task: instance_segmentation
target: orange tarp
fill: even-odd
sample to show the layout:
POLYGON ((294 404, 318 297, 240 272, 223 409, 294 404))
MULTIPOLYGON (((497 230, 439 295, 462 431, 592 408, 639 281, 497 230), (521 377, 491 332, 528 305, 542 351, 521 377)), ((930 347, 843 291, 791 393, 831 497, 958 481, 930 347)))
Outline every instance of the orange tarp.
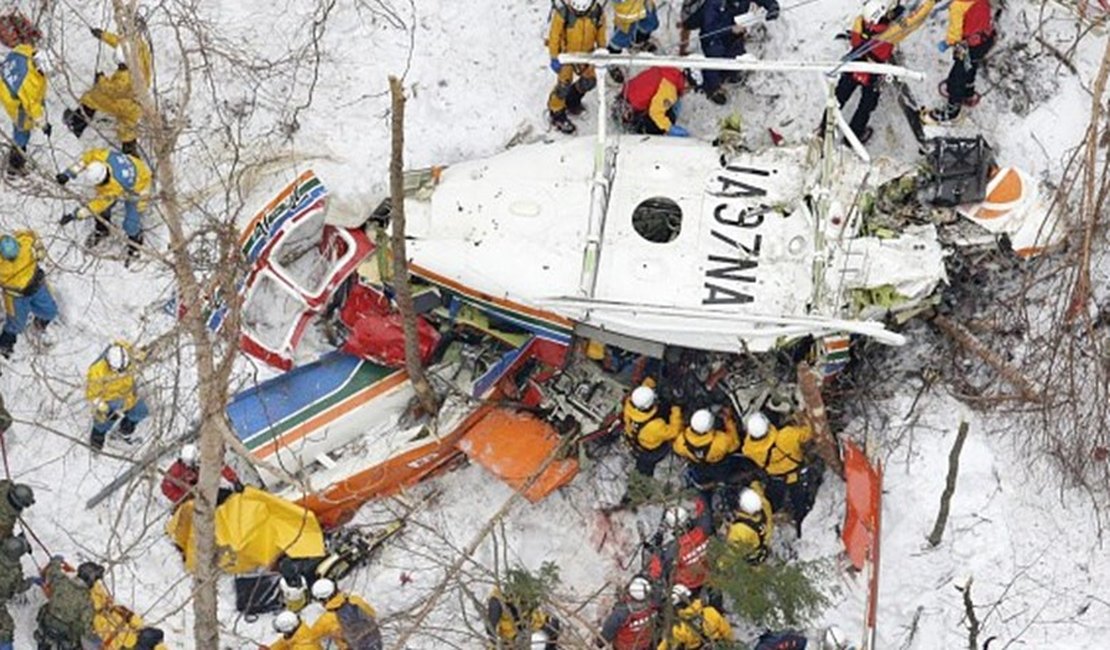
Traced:
POLYGON ((845 442, 843 446, 844 450, 844 466, 847 489, 845 523, 842 530, 842 540, 851 563, 858 570, 862 570, 872 551, 876 548, 880 514, 881 472, 870 464, 865 454, 851 442, 845 442))
MULTIPOLYGON (((550 425, 528 413, 496 408, 472 424, 463 436, 459 448, 471 459, 516 489, 521 490, 544 465, 560 444, 559 434, 550 425)), ((578 464, 576 459, 556 459, 549 464, 523 494, 533 504, 571 481, 578 471, 578 464)))

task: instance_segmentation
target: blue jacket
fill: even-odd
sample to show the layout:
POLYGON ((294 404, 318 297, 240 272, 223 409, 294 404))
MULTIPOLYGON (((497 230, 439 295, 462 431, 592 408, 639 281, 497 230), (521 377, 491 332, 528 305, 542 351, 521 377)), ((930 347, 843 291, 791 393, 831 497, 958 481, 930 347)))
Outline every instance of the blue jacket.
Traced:
POLYGON ((703 38, 707 37, 725 37, 729 34, 736 17, 745 14, 750 10, 753 3, 768 11, 778 8, 777 0, 705 0, 701 8, 692 15, 687 25, 688 29, 700 29, 703 38))

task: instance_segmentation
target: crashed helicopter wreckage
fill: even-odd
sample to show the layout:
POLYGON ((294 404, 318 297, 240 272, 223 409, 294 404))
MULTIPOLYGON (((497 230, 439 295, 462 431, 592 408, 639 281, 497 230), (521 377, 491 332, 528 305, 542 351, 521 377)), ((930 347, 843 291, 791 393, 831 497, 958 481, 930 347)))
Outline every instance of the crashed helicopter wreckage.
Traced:
MULTIPOLYGON (((1027 178, 1018 198, 981 199, 991 190, 986 156, 970 166, 981 182, 975 187, 940 153, 925 176, 901 175, 891 161, 872 161, 848 128, 830 94, 827 115, 852 146, 847 151, 827 137, 817 158, 808 147, 778 147, 726 157, 705 141, 648 136, 609 136, 601 119, 598 136, 520 146, 491 157, 408 174, 406 203, 411 277, 416 286, 421 352, 446 403, 436 421, 420 421, 409 412, 414 390, 400 364, 400 324, 392 300, 386 253, 361 229, 348 229, 349 245, 302 246, 302 254, 324 253, 328 263, 300 262, 318 271, 330 293, 312 295, 279 331, 304 332, 307 320, 322 315, 340 352, 333 352, 239 393, 227 410, 236 433, 258 459, 276 463, 308 483, 309 496, 301 500, 327 525, 341 522, 370 497, 391 493, 451 466, 464 452, 535 501, 572 479, 578 467, 569 442, 607 427, 622 395, 644 370, 644 363, 624 363, 620 374, 578 354, 571 342, 590 339, 629 357, 662 359, 667 349, 687 349, 731 357, 770 352, 799 341, 816 341, 834 368, 843 368, 848 336, 865 336, 895 346, 906 341, 881 320, 893 315, 907 317, 930 306, 944 280, 946 247, 935 223, 925 218, 883 220, 872 177, 893 177, 906 196, 957 196, 965 213, 1012 212, 979 234, 1034 237, 1021 251, 1041 251, 1056 234, 1027 178), (369 248, 355 274, 347 252, 369 248)), ((595 54, 564 56, 569 63, 695 66, 742 70, 856 71, 909 76, 904 69, 869 63, 777 63, 595 54)), ((262 359, 294 359, 297 339, 286 336, 262 359)), ((293 186, 268 208, 298 211, 300 192, 293 186)), ((382 228, 390 216, 385 202, 366 229, 382 228)), ((297 224, 278 214, 251 223, 297 224)))

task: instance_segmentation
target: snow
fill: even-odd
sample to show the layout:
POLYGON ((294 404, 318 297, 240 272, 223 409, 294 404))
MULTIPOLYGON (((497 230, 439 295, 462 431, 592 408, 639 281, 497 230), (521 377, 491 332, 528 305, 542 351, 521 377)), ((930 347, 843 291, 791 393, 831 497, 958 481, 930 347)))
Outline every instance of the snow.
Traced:
MULTIPOLYGON (((369 212, 383 194, 389 146, 387 74, 403 75, 408 94, 406 160, 409 169, 496 154, 512 139, 558 139, 545 125, 545 99, 552 83, 542 39, 546 31, 547 2, 422 0, 409 3, 337 3, 321 42, 322 65, 313 108, 298 113, 298 130, 289 142, 268 131, 307 97, 312 49, 305 46, 312 10, 298 2, 206 2, 198 11, 219 37, 212 46, 278 61, 296 43, 296 74, 222 68, 217 105, 205 88, 188 108, 193 130, 179 172, 200 206, 241 222, 262 205, 234 192, 227 206, 215 178, 229 152, 206 137, 236 110, 248 114, 248 132, 274 168, 311 166, 343 204, 369 212)), ((917 385, 901 380, 868 415, 849 422, 848 436, 874 435, 887 463, 878 646, 919 650, 967 646, 959 587, 973 577, 972 594, 985 636, 999 635, 998 647, 1104 648, 1110 628, 1110 556, 1101 544, 1102 523, 1087 493, 1063 486, 1048 460, 1019 451, 1017 421, 973 411, 937 386, 925 395, 905 422, 917 385), (924 541, 935 516, 952 440, 961 418, 971 423, 948 527, 940 547, 928 550, 924 541)), ((162 529, 169 515, 152 472, 95 509, 85 510, 84 500, 128 466, 139 450, 114 446, 98 458, 73 441, 87 438, 90 414, 83 398, 84 370, 114 337, 150 342, 174 325, 160 307, 173 295, 170 273, 155 262, 126 271, 118 259, 99 259, 81 248, 89 224, 55 225, 74 200, 46 178, 6 186, 0 197, 0 228, 35 227, 48 250, 48 275, 62 310, 48 352, 35 353, 27 333, 0 378, 0 389, 17 422, 4 439, 12 477, 35 488, 38 501, 25 518, 47 548, 76 562, 94 557, 109 565, 108 584, 117 599, 164 627, 172 648, 192 648, 189 579, 162 529)), ((636 543, 635 520, 655 524, 658 510, 614 514, 610 525, 594 508, 619 498, 627 461, 614 455, 586 468, 573 484, 536 506, 517 500, 494 532, 462 566, 462 581, 478 599, 485 598, 495 560, 535 568, 549 559, 561 566, 561 600, 581 609, 571 627, 596 624, 631 569, 624 570, 636 543)), ((361 511, 356 524, 382 523, 405 504, 422 503, 405 533, 372 565, 342 585, 368 598, 382 617, 387 641, 400 633, 458 554, 513 494, 479 467, 469 466, 361 511)), ((1024 73, 1047 92, 1019 116, 1002 92, 989 92, 956 133, 985 132, 1003 163, 1018 166, 1044 181, 1058 182, 1071 150, 1082 141, 1090 109, 1089 84, 1099 61, 1102 35, 1085 38, 1073 54, 1078 78, 1047 54, 1032 58, 1024 73)), ((687 97, 682 120, 695 135, 711 140, 718 119, 740 110, 750 145, 769 145, 768 127, 799 143, 817 125, 823 90, 817 78, 767 75, 730 88, 731 105, 717 108, 700 96, 687 97)), ((51 12, 51 50, 71 66, 70 78, 56 82, 48 101, 56 132, 49 148, 36 133, 30 157, 49 171, 67 164, 95 134, 78 144, 57 119, 107 55, 92 56, 85 24, 105 23, 108 7, 81 15, 64 2, 51 12)), ((783 14, 750 49, 767 58, 829 59, 846 50, 832 35, 848 26, 855 3, 819 2, 783 14)), ((142 437, 167 436, 185 430, 197 408, 188 346, 174 338, 145 373, 141 388, 154 413, 138 430, 142 437)), ((476 647, 481 626, 469 596, 452 584, 409 648, 476 647)), ((830 475, 800 541, 783 531, 775 544, 802 559, 836 558, 844 487, 830 475)), ((1001 18, 1001 43, 1028 42, 1042 10, 1048 18, 1042 36, 1066 51, 1076 32, 1073 16, 1058 5, 1010 0, 1001 18)), ((946 74, 950 59, 935 52, 945 21, 936 17, 901 48, 906 62, 929 76, 912 87, 920 102, 936 102, 935 84, 946 74)), ((874 117, 871 153, 903 160, 912 153, 910 132, 888 91, 874 117)), ((835 602, 823 617, 859 636, 866 580, 837 569, 831 581, 835 602)), ((249 624, 234 612, 230 579, 221 584, 225 647, 246 648, 272 640, 268 616, 249 624)), ((164 15, 152 16, 159 84, 181 84, 181 66, 164 15)), ((38 594, 28 604, 8 604, 17 625, 16 648, 30 647, 38 594)), ((245 359, 236 373, 236 385, 249 385, 273 372, 245 359)), ((927 355, 931 339, 918 327, 906 357, 927 355)), ((151 218, 147 242, 159 249, 167 240, 163 227, 151 218)), ((594 129, 596 103, 591 95, 580 130, 594 129)), ((1106 265, 1095 271, 1096 295, 1106 296, 1106 265)), ((664 25, 673 24, 679 3, 669 2, 661 9, 664 25)), ((658 37, 670 52, 678 37, 666 26, 658 37)), ((118 258, 124 247, 115 241, 101 245, 118 258)), ((993 80, 988 70, 980 80, 981 91, 993 80)), ((35 563, 48 557, 36 544, 35 563)))

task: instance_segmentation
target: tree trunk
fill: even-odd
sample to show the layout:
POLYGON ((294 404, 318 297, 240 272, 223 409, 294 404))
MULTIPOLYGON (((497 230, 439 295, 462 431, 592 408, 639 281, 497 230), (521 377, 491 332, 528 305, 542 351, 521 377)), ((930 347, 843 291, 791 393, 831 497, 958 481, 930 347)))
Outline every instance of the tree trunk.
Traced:
POLYGON ((956 439, 949 455, 949 464, 945 487, 941 497, 940 505, 934 527, 928 537, 929 546, 936 548, 941 541, 949 514, 951 500, 955 491, 959 467, 959 457, 968 434, 969 426, 967 422, 960 422, 956 439))
POLYGON ((405 221, 403 168, 404 125, 404 113, 405 99, 400 79, 391 76, 389 80, 392 100, 392 147, 390 167, 391 214, 391 245, 393 261, 393 284, 397 305, 402 317, 405 346, 405 366, 421 406, 429 417, 438 411, 438 400, 425 374, 420 356, 416 316, 409 279, 405 238, 405 221))

